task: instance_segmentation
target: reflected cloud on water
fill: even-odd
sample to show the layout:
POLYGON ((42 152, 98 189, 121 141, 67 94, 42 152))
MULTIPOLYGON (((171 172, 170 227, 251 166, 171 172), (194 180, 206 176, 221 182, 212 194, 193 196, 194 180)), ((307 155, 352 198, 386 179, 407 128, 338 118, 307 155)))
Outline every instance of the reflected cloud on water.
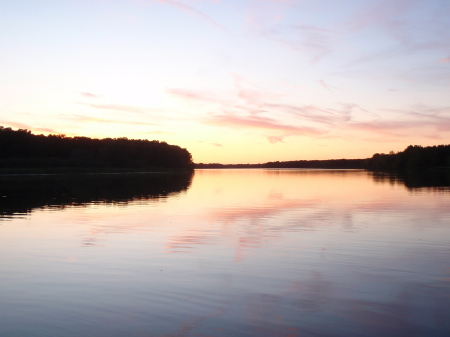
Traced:
MULTIPOLYGON (((358 232, 372 227, 377 233, 390 228, 395 221, 397 225, 427 229, 444 226, 450 215, 449 205, 446 200, 430 200, 425 193, 422 198, 405 199, 403 191, 430 192, 447 193, 449 186, 438 186, 434 189, 425 188, 419 183, 423 178, 415 182, 411 188, 402 183, 406 180, 398 175, 375 173, 362 170, 288 170, 261 170, 266 183, 271 177, 281 178, 273 183, 276 189, 278 183, 280 190, 268 190, 254 191, 252 195, 246 193, 247 185, 243 184, 229 185, 236 195, 246 195, 241 199, 235 200, 231 199, 217 205, 204 201, 200 211, 195 216, 197 220, 192 224, 204 223, 215 224, 218 228, 211 230, 211 226, 188 225, 169 237, 166 247, 168 252, 190 252, 197 246, 213 245, 224 240, 233 241, 235 246, 234 262, 239 262, 253 251, 283 239, 294 233, 320 232, 326 230, 336 230, 348 232, 358 232), (373 184, 366 186, 369 181, 367 177, 377 184, 395 185, 399 188, 395 191, 374 189, 373 184), (341 185, 332 191, 338 180, 341 185), (322 185, 317 184, 312 178, 316 178, 322 185), (289 185, 290 192, 284 187, 289 185), (402 221, 398 222, 399 216, 402 221)), ((218 181, 222 173, 204 170, 197 175, 217 175, 218 181)), ((222 194, 213 194, 216 199, 227 198, 222 194)), ((250 188, 257 189, 249 182, 250 188)), ((446 183, 441 178, 440 183, 446 183)))
MULTIPOLYGON (((35 183, 3 190, 18 201, 1 210, 4 218, 21 211, 30 218, 16 223, 35 223, 23 230, 10 221, 3 222, 4 233, 17 242, 26 235, 23 246, 3 245, 4 252, 17 254, 21 273, 31 273, 27 278, 18 277, 13 263, 4 262, 12 272, 6 276, 51 296, 55 284, 71 291, 54 295, 53 302, 36 297, 40 301, 38 307, 64 299, 62 308, 48 307, 40 317, 51 321, 56 312, 68 307, 79 332, 89 335, 102 323, 102 335, 117 336, 128 323, 128 335, 173 336, 445 336, 450 330, 448 322, 450 295, 449 287, 448 238, 450 211, 447 185, 431 187, 409 182, 415 187, 407 187, 404 178, 358 170, 199 170, 192 176, 164 179, 160 176, 83 181, 75 179, 73 183, 53 180, 35 183), (18 196, 27 191, 36 195, 19 200, 18 196), (83 246, 100 248, 78 250, 80 239, 83 246), (32 283, 35 277, 43 281, 38 284, 32 283), (70 292, 75 290, 76 298, 70 298, 70 292), (48 212, 52 207, 63 212, 48 212), (47 281, 52 289, 46 290, 47 281)), ((18 304, 14 292, 5 292, 5 303, 18 304)), ((12 319, 4 319, 3 323, 13 327, 12 319)), ((62 320, 53 324, 65 327, 62 320)))

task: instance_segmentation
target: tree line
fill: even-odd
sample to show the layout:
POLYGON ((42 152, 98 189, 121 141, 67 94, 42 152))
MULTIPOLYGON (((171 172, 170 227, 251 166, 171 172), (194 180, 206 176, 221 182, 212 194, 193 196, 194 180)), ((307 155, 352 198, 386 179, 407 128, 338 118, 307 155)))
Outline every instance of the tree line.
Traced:
POLYGON ((192 155, 185 149, 178 146, 154 140, 119 138, 110 138, 100 139, 85 137, 67 137, 63 135, 36 135, 25 129, 14 130, 0 126, 0 168, 97 168, 140 169, 150 170, 161 169, 193 169, 192 155))
POLYGON ((363 168, 363 166, 365 159, 334 159, 330 160, 308 160, 286 161, 279 161, 269 162, 258 164, 225 164, 213 163, 207 164, 201 163, 195 164, 195 168, 319 168, 342 169, 356 169, 363 168))
POLYGON ((450 167, 450 145, 443 145, 424 147, 417 145, 410 145, 403 151, 395 153, 392 150, 389 154, 377 153, 365 161, 365 168, 372 170, 391 170, 414 169, 425 169, 441 167, 450 167))
POLYGON ((196 168, 314 168, 337 169, 352 169, 387 170, 425 169, 441 167, 450 167, 450 145, 442 145, 426 147, 415 145, 410 145, 403 151, 395 153, 392 150, 389 154, 379 153, 374 154, 371 158, 361 159, 343 159, 321 160, 276 161, 258 164, 220 164, 216 163, 208 164, 200 163, 195 165, 196 168))
POLYGON ((364 159, 333 159, 329 160, 303 160, 278 162, 269 162, 263 165, 267 168, 319 168, 342 169, 355 169, 362 168, 364 164, 364 159))
POLYGON ((146 170, 165 169, 220 168, 315 168, 348 169, 391 170, 416 169, 424 169, 436 167, 450 167, 450 145, 443 145, 424 147, 417 145, 410 145, 403 151, 395 153, 392 150, 389 154, 377 153, 370 158, 360 159, 306 160, 268 162, 260 164, 223 164, 213 163, 209 164, 199 163, 194 165, 191 154, 184 148, 155 140, 129 139, 125 137, 100 139, 85 137, 67 137, 63 135, 36 135, 25 129, 14 130, 0 126, 0 168, 93 168, 142 169, 146 170))

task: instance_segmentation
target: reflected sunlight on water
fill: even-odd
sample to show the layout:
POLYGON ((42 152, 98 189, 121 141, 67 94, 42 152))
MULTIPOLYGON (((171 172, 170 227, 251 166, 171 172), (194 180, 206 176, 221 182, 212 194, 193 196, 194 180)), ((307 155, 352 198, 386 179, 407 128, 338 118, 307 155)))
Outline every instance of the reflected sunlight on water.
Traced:
MULTIPOLYGON (((128 185, 122 180, 123 194, 113 188, 119 183, 105 180, 93 190, 83 189, 83 180, 57 185, 66 194, 56 199, 51 191, 21 199, 18 190, 4 188, 1 194, 14 198, 0 208, 0 336, 362 336, 447 336, 450 332, 450 195, 448 186, 421 186, 408 180, 356 170, 255 170, 197 170, 191 184, 191 177, 176 178, 176 184, 169 184, 172 179, 140 180, 128 185)), ((29 186, 22 191, 37 191, 29 186)))

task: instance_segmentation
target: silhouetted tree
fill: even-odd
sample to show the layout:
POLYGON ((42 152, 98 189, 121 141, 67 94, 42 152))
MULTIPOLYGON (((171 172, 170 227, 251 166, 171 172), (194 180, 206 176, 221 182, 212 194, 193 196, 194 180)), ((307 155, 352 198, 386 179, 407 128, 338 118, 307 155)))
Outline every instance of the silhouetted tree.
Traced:
POLYGON ((95 168, 132 168, 153 169, 157 168, 170 169, 193 169, 192 156, 187 150, 175 145, 170 145, 164 142, 144 140, 136 140, 123 137, 114 139, 109 138, 103 139, 96 139, 85 137, 67 137, 63 135, 35 135, 24 129, 14 130, 0 126, 0 167, 18 168, 31 167, 72 167, 95 168))
POLYGON ((428 147, 424 147, 417 145, 409 145, 404 151, 396 153, 391 152, 390 154, 381 154, 377 153, 373 155, 373 157, 366 160, 365 167, 371 170, 391 170, 414 169, 425 169, 439 167, 450 167, 450 145, 441 145, 428 147))

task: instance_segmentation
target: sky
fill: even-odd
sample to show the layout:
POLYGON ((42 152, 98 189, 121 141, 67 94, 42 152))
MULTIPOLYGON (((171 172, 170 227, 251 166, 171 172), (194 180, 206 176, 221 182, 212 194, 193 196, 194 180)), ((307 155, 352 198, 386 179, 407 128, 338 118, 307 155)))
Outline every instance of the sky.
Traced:
POLYGON ((450 0, 73 0, 0 0, 0 126, 27 129, 37 134, 64 134, 70 137, 114 138, 123 137, 164 141, 188 149, 197 163, 260 163, 271 161, 353 158, 366 158, 378 153, 403 151, 408 145, 430 146, 450 143, 450 0))

